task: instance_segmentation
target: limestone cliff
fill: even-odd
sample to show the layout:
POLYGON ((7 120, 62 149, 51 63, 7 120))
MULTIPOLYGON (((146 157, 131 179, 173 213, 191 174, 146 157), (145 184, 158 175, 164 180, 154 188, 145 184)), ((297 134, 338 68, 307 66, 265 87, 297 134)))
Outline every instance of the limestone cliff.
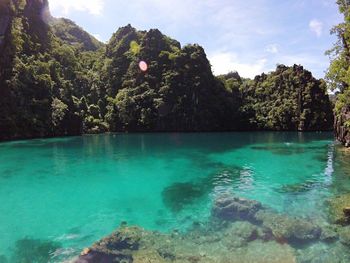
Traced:
POLYGON ((344 107, 337 116, 336 116, 334 125, 335 135, 338 140, 347 147, 350 147, 350 107, 344 107))

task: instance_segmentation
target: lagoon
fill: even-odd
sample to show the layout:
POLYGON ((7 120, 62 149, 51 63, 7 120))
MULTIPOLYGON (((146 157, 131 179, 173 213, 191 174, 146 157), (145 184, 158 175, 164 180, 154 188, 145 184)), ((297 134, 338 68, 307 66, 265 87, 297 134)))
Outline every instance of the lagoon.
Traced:
POLYGON ((19 257, 28 250, 26 257, 39 257, 31 262, 60 262, 75 256, 84 248, 115 230, 121 224, 136 225, 148 230, 154 230, 166 233, 175 230, 184 233, 195 223, 208 221, 211 215, 211 207, 217 196, 229 192, 242 197, 258 201, 276 211, 292 217, 311 218, 321 224, 329 222, 325 202, 330 198, 350 190, 349 170, 347 163, 339 152, 332 133, 250 132, 246 133, 191 133, 113 134, 7 142, 0 144, 0 253, 0 262, 19 262, 19 257), (48 256, 43 255, 52 247, 48 256), (33 254, 33 246, 39 247, 33 254))

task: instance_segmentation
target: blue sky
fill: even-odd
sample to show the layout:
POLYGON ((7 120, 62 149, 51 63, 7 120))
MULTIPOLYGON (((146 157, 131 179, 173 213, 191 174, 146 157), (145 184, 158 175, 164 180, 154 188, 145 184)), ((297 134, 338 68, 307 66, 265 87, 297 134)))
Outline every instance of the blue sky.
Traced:
POLYGON ((132 0, 128 1, 114 0, 49 0, 52 14, 57 17, 66 17, 71 19, 86 30, 103 41, 108 41, 112 34, 120 27, 129 23, 140 30, 147 30, 151 28, 157 28, 167 35, 181 42, 180 44, 197 43, 204 47, 215 74, 221 74, 236 70, 244 77, 253 77, 259 73, 273 71, 278 63, 287 65, 302 64, 317 77, 324 77, 324 73, 329 64, 329 58, 323 54, 337 40, 328 33, 332 26, 340 22, 341 18, 334 0, 198 0, 132 0))

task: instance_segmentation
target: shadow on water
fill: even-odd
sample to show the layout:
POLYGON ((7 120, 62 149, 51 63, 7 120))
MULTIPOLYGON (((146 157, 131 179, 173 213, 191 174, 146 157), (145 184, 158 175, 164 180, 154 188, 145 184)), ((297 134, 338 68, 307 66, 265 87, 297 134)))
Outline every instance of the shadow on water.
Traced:
POLYGON ((208 191, 207 187, 203 188, 204 185, 187 182, 185 183, 175 183, 170 186, 165 188, 162 193, 163 203, 168 207, 174 212, 178 212, 184 208, 187 205, 192 203, 199 198, 205 195, 208 191))
POLYGON ((324 146, 304 146, 306 145, 300 146, 288 143, 287 143, 283 146, 279 146, 281 145, 275 146, 271 145, 263 146, 259 146, 259 145, 249 147, 253 150, 269 151, 277 155, 283 155, 285 156, 294 155, 306 153, 310 151, 317 152, 321 153, 320 154, 324 152, 325 148, 324 146))
POLYGON ((220 186, 231 185, 233 181, 239 178, 240 176, 246 169, 236 166, 230 166, 222 167, 221 165, 220 169, 215 172, 210 174, 206 177, 201 179, 196 182, 183 182, 175 183, 163 189, 162 194, 162 198, 164 203, 171 211, 175 213, 179 212, 187 206, 195 203, 199 199, 204 197, 210 193, 214 188, 220 186))
POLYGON ((0 255, 0 263, 8 263, 7 259, 4 255, 0 255))
POLYGON ((300 194, 305 193, 318 188, 322 188, 326 186, 323 183, 315 181, 307 181, 305 182, 293 184, 284 185, 276 189, 276 192, 282 193, 295 194, 300 194))
POLYGON ((217 152, 217 153, 261 143, 273 143, 277 142, 296 143, 309 143, 313 141, 326 140, 331 140, 333 137, 332 133, 308 133, 286 132, 224 132, 222 133, 156 133, 116 134, 107 134, 88 136, 30 140, 0 143, 0 150, 8 148, 49 149, 55 148, 60 149, 80 149, 84 147, 87 149, 94 149, 98 146, 98 152, 108 151, 115 151, 115 149, 142 149, 142 151, 150 152, 160 151, 171 148, 182 149, 196 149, 202 152, 217 152), (210 140, 207 139, 210 135, 210 140))
POLYGON ((0 178, 7 179, 9 179, 13 177, 15 173, 15 171, 11 169, 7 169, 3 171, 0 173, 0 178))
POLYGON ((60 243, 52 241, 42 240, 38 239, 24 238, 25 239, 18 240, 15 244, 11 258, 10 263, 47 263, 51 261, 52 257, 57 250, 61 247, 60 243))

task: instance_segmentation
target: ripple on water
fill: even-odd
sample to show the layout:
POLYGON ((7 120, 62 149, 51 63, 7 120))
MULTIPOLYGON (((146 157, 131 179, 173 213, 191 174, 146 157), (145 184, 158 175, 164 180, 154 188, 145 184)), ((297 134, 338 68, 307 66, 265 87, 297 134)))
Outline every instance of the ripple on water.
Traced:
MULTIPOLYGON (((165 232, 175 228, 184 233, 194 220, 201 222, 211 216, 211 200, 221 193, 228 191, 263 203, 278 211, 305 218, 311 215, 322 222, 323 202, 329 195, 349 191, 349 159, 337 152, 331 157, 332 134, 327 135, 290 133, 227 133, 225 134, 141 134, 88 137, 69 139, 29 141, 16 144, 0 145, 0 180, 0 199, 7 202, 0 202, 0 234, 0 253, 11 259, 6 251, 1 251, 3 247, 14 247, 17 238, 27 236, 36 238, 54 237, 61 246, 56 252, 55 257, 61 257, 73 247, 79 255, 79 250, 112 231, 122 220, 153 230, 165 232), (79 226, 79 231, 67 231, 74 226, 79 226), (1 176, 5 169, 5 179, 1 176)), ((253 250, 262 247, 266 251, 283 248, 278 244, 261 244, 260 240, 250 246, 253 250)), ((202 246, 202 249, 213 249, 223 244, 220 240, 202 246)), ((190 247, 194 247, 195 240, 187 240, 190 247)), ((237 257, 241 254, 237 251, 232 255, 237 257)), ((213 240, 213 236, 208 236, 208 240, 213 240)), ((251 256, 259 256, 251 252, 251 256)))

